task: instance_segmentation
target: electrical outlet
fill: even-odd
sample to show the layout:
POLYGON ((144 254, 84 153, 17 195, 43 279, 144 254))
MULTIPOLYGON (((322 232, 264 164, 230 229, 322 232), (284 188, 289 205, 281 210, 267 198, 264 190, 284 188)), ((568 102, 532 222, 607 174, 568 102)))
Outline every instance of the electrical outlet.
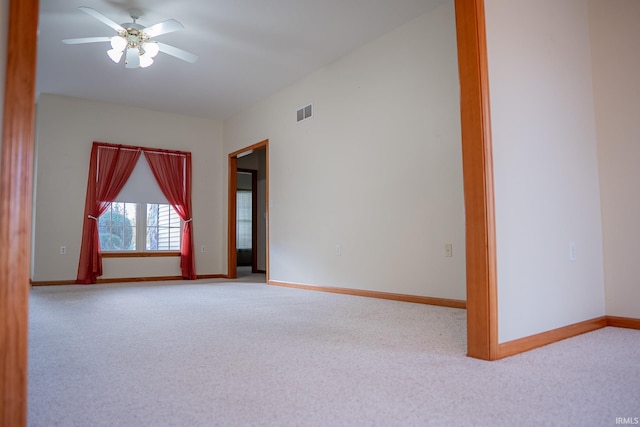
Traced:
POLYGON ((201 251, 201 253, 205 253, 206 251, 206 245, 202 245, 200 249, 201 251))
POLYGON ((60 253, 61 255, 65 255, 67 254, 67 250, 66 246, 60 246, 60 253))
POLYGON ((341 246, 340 244, 336 244, 335 249, 336 250, 336 254, 337 256, 341 256, 342 250, 341 246))
POLYGON ((452 249, 452 244, 448 243, 449 244, 445 244, 445 257, 451 257, 453 256, 452 249))

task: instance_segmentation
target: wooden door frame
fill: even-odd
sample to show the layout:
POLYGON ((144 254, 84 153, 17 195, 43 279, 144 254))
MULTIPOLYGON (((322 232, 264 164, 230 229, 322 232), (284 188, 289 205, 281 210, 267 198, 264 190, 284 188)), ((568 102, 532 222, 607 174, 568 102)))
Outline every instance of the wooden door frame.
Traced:
MULTIPOLYGON (((1 154, 0 228, 0 346, 0 424, 8 426, 26 426, 27 376, 26 378, 28 295, 29 288, 33 161, 38 8, 39 0, 10 0, 9 6, 4 104, 1 154)), ((466 229, 468 346, 468 356, 489 360, 497 359, 497 299, 496 258, 489 100, 484 7, 484 0, 455 0, 458 54, 461 88, 462 139, 466 229)), ((267 228, 267 281, 269 277, 268 226, 267 228)), ((229 165, 236 164, 237 152, 230 156, 229 165)))
MULTIPOLYGON (((267 139, 229 154, 228 167, 228 243, 227 248, 228 256, 227 277, 231 279, 237 278, 236 227, 236 211, 237 171, 238 173, 237 161, 238 157, 260 149, 265 149, 265 172, 266 178, 265 191, 266 233, 265 252, 266 281, 269 280, 269 181, 269 153, 268 146, 269 140, 267 139)), ((255 252, 257 253, 257 247, 255 252)))
POLYGON ((28 299, 29 295, 32 197, 34 147, 35 88, 36 70, 38 14, 39 0, 10 0, 8 8, 7 50, 1 151, 0 156, 0 230, 0 426, 26 426, 27 404, 28 299))

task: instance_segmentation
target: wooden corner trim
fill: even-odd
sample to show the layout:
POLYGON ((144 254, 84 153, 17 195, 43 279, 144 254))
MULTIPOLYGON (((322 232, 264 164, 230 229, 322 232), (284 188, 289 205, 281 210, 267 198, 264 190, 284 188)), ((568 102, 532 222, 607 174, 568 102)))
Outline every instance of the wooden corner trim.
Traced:
POLYGON ((466 309, 466 302, 462 300, 449 299, 421 296, 374 291, 322 286, 268 280, 267 284, 274 286, 286 287, 307 290, 326 292, 365 297, 415 303, 463 309, 466 309))
POLYGON ((607 326, 614 327, 634 329, 640 330, 640 318, 632 318, 613 316, 606 316, 607 326))
POLYGON ((504 343, 498 344, 498 359, 503 358, 544 346, 556 342, 582 334, 600 329, 608 325, 607 316, 600 317, 577 323, 537 334, 504 343))
POLYGON ((495 360, 498 356, 498 326, 496 248, 492 146, 489 94, 488 62, 486 40, 484 0, 455 0, 456 24, 460 86, 460 97, 464 191, 465 197, 467 297, 467 356, 486 360, 495 360))
POLYGON ((33 175, 36 68, 39 4, 37 0, 4 1, 1 7, 8 12, 6 32, 6 57, 0 58, 5 67, 4 80, 0 82, 4 87, 2 122, 0 149, 0 426, 27 426, 28 324, 28 309, 31 239, 31 218, 33 175))

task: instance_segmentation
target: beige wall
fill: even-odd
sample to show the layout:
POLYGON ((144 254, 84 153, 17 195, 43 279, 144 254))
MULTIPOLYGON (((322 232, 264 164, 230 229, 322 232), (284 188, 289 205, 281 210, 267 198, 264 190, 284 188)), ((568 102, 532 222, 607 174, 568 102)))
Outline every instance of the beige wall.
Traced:
POLYGON ((486 9, 494 162, 497 242, 499 343, 605 315, 601 220, 587 4, 587 0, 486 0, 486 9), (571 261, 569 255, 570 241, 576 244, 576 261, 571 261))
MULTIPOLYGON (((136 108, 95 102, 46 94, 41 94, 37 106, 36 139, 37 146, 34 207, 35 211, 34 234, 34 248, 32 281, 72 280, 76 277, 80 245, 90 150, 93 141, 109 142, 188 151, 192 151, 193 173, 193 203, 194 245, 196 252, 196 270, 198 274, 222 274, 226 272, 226 255, 221 252, 221 241, 225 240, 221 201, 227 192, 223 188, 222 126, 221 122, 163 113, 136 108), (67 247, 67 255, 61 255, 59 248, 63 245, 67 247), (208 249, 204 254, 199 251, 203 244, 208 249)), ((103 259, 104 278, 151 277, 180 275, 179 258, 103 259)))
POLYGON ((269 198, 270 279, 278 281, 400 293, 465 300, 464 218, 458 81, 454 8, 451 1, 322 69, 290 87, 262 101, 225 122, 225 154, 269 138, 269 198), (300 123, 295 123, 296 109, 313 102, 315 117, 300 123), (444 258, 445 243, 453 243, 454 257, 444 258), (336 245, 342 245, 342 255, 336 255, 336 245))
POLYGON ((636 0, 591 0, 589 4, 595 103, 602 202, 606 304, 607 315, 640 318, 640 207, 640 194, 637 186, 640 181, 640 53, 640 2, 636 0))

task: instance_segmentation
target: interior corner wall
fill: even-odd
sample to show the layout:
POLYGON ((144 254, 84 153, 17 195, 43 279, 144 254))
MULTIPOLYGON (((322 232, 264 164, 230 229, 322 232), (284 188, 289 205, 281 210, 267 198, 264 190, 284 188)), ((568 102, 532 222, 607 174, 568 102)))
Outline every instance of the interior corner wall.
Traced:
POLYGON ((269 276, 274 281, 464 300, 466 296, 464 218, 458 72, 454 2, 447 1, 426 14, 377 39, 224 122, 225 153, 229 153, 269 138, 269 276), (296 123, 296 110, 312 102, 314 117, 296 123), (445 257, 446 243, 453 244, 453 257, 445 257))
POLYGON ((498 331, 500 343, 565 326, 605 315, 601 217, 590 50, 587 0, 485 0, 493 144, 498 278, 498 331), (570 244, 575 243, 575 261, 571 260, 570 244))
POLYGON ((640 3, 636 0, 589 0, 589 6, 595 103, 603 224, 605 288, 607 314, 613 316, 640 318, 640 262, 640 246, 638 242, 640 235, 640 194, 637 189, 640 178, 640 103, 640 32, 638 25, 640 21, 640 3))
MULTIPOLYGON (((75 280, 78 266, 90 152, 94 141, 188 151, 192 152, 192 196, 194 239, 194 248, 207 247, 206 253, 196 249, 196 270, 198 275, 223 274, 226 269, 226 259, 220 249, 219 240, 225 240, 221 201, 224 196, 223 187, 222 122, 164 113, 132 107, 90 101, 41 93, 37 105, 34 216, 32 281, 64 281, 75 280), (67 255, 60 254, 60 246, 67 246, 67 255)), ((149 258, 103 258, 103 279, 180 276, 179 257, 153 257, 149 258)))

